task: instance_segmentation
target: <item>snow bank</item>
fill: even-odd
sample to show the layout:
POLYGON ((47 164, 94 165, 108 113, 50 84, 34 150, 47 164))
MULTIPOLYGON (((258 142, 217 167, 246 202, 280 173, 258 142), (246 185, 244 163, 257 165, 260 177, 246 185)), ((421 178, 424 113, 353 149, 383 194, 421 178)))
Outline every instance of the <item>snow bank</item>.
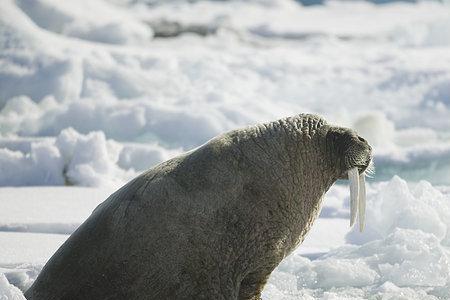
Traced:
MULTIPOLYGON (((69 236, 68 235, 54 234, 21 233, 9 232, 0 232, 0 276, 5 276, 8 282, 15 287, 20 289, 20 291, 24 291, 30 287, 43 267, 45 263, 69 236)), ((2 297, 0 288, 0 299, 6 299, 2 297)), ((12 298, 5 298, 8 300, 12 298)))
POLYGON ((230 29, 237 31, 243 34, 248 33, 261 37, 294 40, 307 40, 311 38, 335 37, 347 40, 361 40, 374 39, 381 43, 386 41, 403 46, 448 46, 450 34, 448 27, 448 12, 439 9, 440 3, 424 1, 414 4, 396 3, 388 5, 379 6, 363 1, 326 1, 324 6, 309 8, 303 7, 294 1, 286 0, 261 1, 228 1, 224 2, 208 1, 161 1, 150 9, 143 9, 143 5, 137 5, 136 10, 143 19, 152 20, 178 21, 182 25, 186 26, 193 24, 230 29), (418 11, 433 9, 432 15, 423 14, 418 11), (398 13, 402 14, 403 18, 394 18, 398 13))
POLYGON ((0 299, 11 300, 26 300, 21 291, 16 287, 10 284, 4 275, 0 273, 0 299))
MULTIPOLYGON (((272 274, 263 293, 263 299, 368 299, 372 297, 391 299, 447 299, 450 295, 450 261, 449 234, 450 194, 443 194, 427 182, 421 182, 410 187, 400 177, 394 177, 390 182, 371 184, 368 196, 366 230, 362 234, 354 230, 347 234, 347 244, 343 245, 343 237, 348 225, 348 219, 335 218, 319 219, 302 245, 291 255, 284 260, 272 274)), ((4 273, 9 282, 23 289, 30 285, 45 262, 61 243, 66 239, 67 235, 59 235, 7 232, 0 232, 0 273, 4 273)), ((81 194, 74 188, 69 192, 67 187, 55 191, 55 201, 60 201, 60 204, 51 203, 45 204, 45 199, 32 199, 33 188, 17 189, 10 193, 6 190, 0 196, 11 194, 10 201, 19 201, 18 210, 38 211, 31 203, 45 207, 42 214, 25 213, 17 214, 6 203, 6 213, 12 221, 15 214, 19 215, 18 220, 29 224, 48 215, 50 220, 56 220, 63 217, 55 215, 54 211, 77 210, 75 206, 84 207, 75 197, 66 203, 68 193, 92 195, 88 189, 81 194)), ((98 203, 98 199, 86 197, 92 203, 83 209, 86 213, 98 203)), ((344 187, 337 187, 332 196, 340 194, 344 187)), ((48 190, 36 195, 48 195, 48 190)))
POLYGON ((146 146, 129 144, 125 146, 106 139, 103 132, 93 132, 83 135, 70 128, 64 130, 54 139, 20 141, 16 139, 0 139, 0 186, 41 185, 70 185, 93 186, 112 186, 117 187, 137 175, 137 171, 145 170, 179 152, 175 150, 167 151, 155 144, 146 146))
POLYGON ((394 228, 417 230, 433 235, 443 245, 450 246, 450 230, 447 237, 447 232, 450 225, 450 198, 432 187, 427 181, 420 181, 414 188, 410 189, 405 181, 396 176, 390 182, 380 184, 380 192, 372 196, 369 202, 368 207, 366 220, 368 225, 364 234, 360 234, 356 230, 352 230, 347 237, 347 241, 353 244, 361 244, 378 239, 382 239, 393 233, 394 228))
POLYGON ((6 137, 56 137, 69 126, 85 136, 94 131, 101 132, 76 146, 97 155, 113 155, 99 159, 89 167, 77 160, 78 167, 70 165, 69 178, 64 178, 59 170, 67 161, 58 145, 41 145, 22 153, 5 146, 0 155, 9 168, 22 167, 26 175, 35 172, 43 179, 35 184, 31 175, 19 177, 9 173, 8 185, 61 184, 68 179, 72 184, 85 184, 90 177, 95 185, 103 183, 93 178, 122 169, 141 169, 139 159, 147 165, 166 159, 174 149, 187 150, 196 147, 224 131, 301 112, 319 113, 335 123, 354 127, 374 145, 379 178, 385 180, 398 173, 409 180, 426 178, 435 183, 448 184, 450 115, 449 92, 450 81, 450 56, 447 25, 450 15, 449 5, 436 3, 400 4, 377 6, 368 3, 335 1, 319 7, 306 8, 290 0, 262 1, 171 1, 150 7, 129 2, 106 1, 6 0, 0 2, 0 134, 6 137), (164 23, 164 20, 184 26, 214 28, 210 35, 204 37, 190 33, 175 38, 150 40, 147 23, 164 23), (101 134, 106 140, 113 139, 122 143, 151 143, 148 147, 129 147, 117 155, 110 145, 105 152, 96 146, 103 144, 101 134), (56 166, 44 172, 36 170, 51 162, 56 166))
POLYGON ((268 286, 264 292, 265 299, 284 299, 285 294, 297 297, 329 299, 366 299, 372 296, 383 298, 398 297, 402 295, 403 299, 438 299, 448 297, 448 288, 450 280, 450 268, 449 231, 450 197, 441 193, 427 182, 421 182, 411 189, 408 184, 397 176, 390 181, 376 185, 369 193, 367 207, 366 229, 362 234, 353 229, 347 236, 349 244, 332 250, 315 260, 310 260, 295 253, 284 260, 271 277, 268 286))
POLYGON ((102 1, 63 2, 53 0, 23 1, 2 1, 1 26, 0 107, 11 106, 0 115, 1 134, 18 134, 22 136, 56 136, 63 128, 72 127, 82 133, 102 130, 107 137, 122 141, 157 141, 173 146, 187 148, 195 147, 218 133, 244 125, 304 111, 316 112, 340 123, 353 124, 359 113, 384 109, 387 119, 399 128, 420 127, 449 131, 450 124, 447 120, 449 110, 446 91, 450 77, 450 56, 443 39, 441 46, 406 44, 398 45, 392 34, 409 36, 396 28, 408 28, 415 24, 425 23, 437 27, 434 31, 446 36, 445 23, 450 17, 448 7, 438 3, 400 4, 379 7, 364 3, 331 3, 322 7, 307 9, 291 1, 207 1, 175 3, 150 8, 143 6, 118 6, 102 1), (182 24, 196 22, 220 28, 215 35, 205 38, 188 35, 174 39, 153 41, 150 45, 139 38, 134 45, 107 46, 97 43, 115 34, 133 37, 127 30, 107 26, 113 22, 127 25, 131 19, 141 25, 162 18, 182 24), (90 22, 101 22, 97 29, 90 29, 90 22), (88 41, 74 38, 75 31, 79 36, 88 36, 88 41), (261 32, 273 32, 273 36, 261 37, 261 32), (53 47, 40 47, 46 43, 53 47))
POLYGON ((106 1, 99 0, 95 1, 78 1, 75 3, 50 0, 20 0, 16 3, 37 26, 55 33, 96 42, 115 44, 133 44, 147 42, 152 38, 152 31, 150 27, 136 19, 126 11, 118 9, 106 1))

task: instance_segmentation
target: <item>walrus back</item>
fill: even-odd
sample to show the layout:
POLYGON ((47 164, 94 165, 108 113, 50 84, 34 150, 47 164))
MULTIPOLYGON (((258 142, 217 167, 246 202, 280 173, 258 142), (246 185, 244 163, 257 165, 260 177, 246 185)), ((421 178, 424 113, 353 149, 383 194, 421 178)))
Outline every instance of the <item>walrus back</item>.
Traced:
POLYGON ((212 178, 222 174, 226 178, 231 177, 228 164, 216 158, 218 143, 211 142, 196 150, 165 162, 140 175, 113 194, 96 208, 91 215, 69 238, 50 259, 33 285, 26 293, 27 299, 41 300, 68 299, 174 299, 198 292, 194 286, 185 284, 192 281, 192 272, 182 276, 182 267, 188 265, 197 266, 196 257, 206 257, 207 253, 195 253, 198 236, 204 236, 205 222, 215 221, 215 207, 220 204, 211 202, 226 200, 229 187, 236 188, 236 176, 231 176, 234 182, 222 180, 217 187, 212 178), (215 193, 217 189, 223 189, 223 197, 212 197, 207 195, 215 193))
POLYGON ((110 248, 111 242, 117 238, 117 225, 112 224, 113 220, 108 212, 118 209, 122 203, 130 201, 135 195, 134 188, 143 184, 144 178, 140 176, 117 191, 95 209, 91 216, 82 224, 56 252, 47 263, 32 286, 25 294, 28 299, 44 299, 48 300, 57 299, 118 299, 122 297, 126 298, 127 291, 119 291, 123 283, 116 282, 110 274, 121 274, 120 265, 111 265, 109 262, 117 249, 110 248), (104 293, 110 291, 110 295, 104 293))
POLYGON ((326 138, 329 128, 320 117, 308 115, 299 116, 233 131, 213 139, 197 149, 156 166, 135 179, 107 198, 53 256, 26 295, 33 300, 72 299, 257 299, 269 275, 278 264, 304 237, 317 215, 323 194, 337 178, 337 172, 329 166, 333 160, 328 156, 326 138))

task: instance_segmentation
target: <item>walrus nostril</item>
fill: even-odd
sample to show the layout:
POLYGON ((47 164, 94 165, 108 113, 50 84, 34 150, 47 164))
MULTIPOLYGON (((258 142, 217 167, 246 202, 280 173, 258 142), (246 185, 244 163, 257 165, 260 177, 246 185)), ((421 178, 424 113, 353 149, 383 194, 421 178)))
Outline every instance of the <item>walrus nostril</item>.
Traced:
POLYGON ((367 141, 363 138, 359 136, 358 135, 358 139, 359 141, 367 143, 367 141))

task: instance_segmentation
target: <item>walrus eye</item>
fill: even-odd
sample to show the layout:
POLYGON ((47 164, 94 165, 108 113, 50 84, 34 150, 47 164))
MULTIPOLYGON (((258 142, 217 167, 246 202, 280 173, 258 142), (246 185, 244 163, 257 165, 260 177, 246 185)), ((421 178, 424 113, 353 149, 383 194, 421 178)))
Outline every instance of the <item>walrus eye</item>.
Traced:
POLYGON ((348 170, 348 176, 350 183, 350 226, 353 226, 354 222, 355 222, 357 213, 358 213, 359 225, 359 229, 361 233, 364 229, 365 221, 366 193, 365 184, 365 174, 363 173, 359 174, 357 167, 348 170))

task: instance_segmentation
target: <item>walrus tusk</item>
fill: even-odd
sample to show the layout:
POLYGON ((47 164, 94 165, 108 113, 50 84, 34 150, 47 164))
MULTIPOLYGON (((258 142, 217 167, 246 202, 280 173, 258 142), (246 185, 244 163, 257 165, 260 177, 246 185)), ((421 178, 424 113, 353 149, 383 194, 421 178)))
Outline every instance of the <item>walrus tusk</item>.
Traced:
POLYGON ((365 173, 363 173, 359 175, 359 188, 358 205, 358 209, 359 229, 361 233, 364 229, 365 223, 365 218, 366 198, 365 177, 365 173))
POLYGON ((359 188, 360 190, 359 183, 360 185, 359 177, 358 168, 353 168, 348 171, 348 176, 350 183, 350 226, 354 226, 353 225, 356 219, 356 216, 358 208, 359 188))

